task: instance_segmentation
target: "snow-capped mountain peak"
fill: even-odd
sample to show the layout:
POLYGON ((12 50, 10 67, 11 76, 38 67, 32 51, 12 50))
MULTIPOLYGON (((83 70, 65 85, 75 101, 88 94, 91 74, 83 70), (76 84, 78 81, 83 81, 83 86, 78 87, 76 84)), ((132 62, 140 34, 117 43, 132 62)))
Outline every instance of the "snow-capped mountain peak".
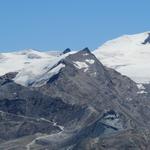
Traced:
MULTIPOLYGON (((45 73, 49 70, 55 65, 62 59, 69 55, 70 53, 65 54, 61 55, 58 52, 57 54, 53 52, 45 52, 39 51, 32 49, 27 49, 19 51, 4 53, 0 53, 0 76, 4 75, 11 72, 18 72, 18 73, 15 79, 13 80, 17 83, 21 84, 25 86, 33 82, 35 81, 33 80, 37 80, 42 77, 44 73, 45 73)), ((55 69, 54 69, 48 74, 53 74, 59 70, 58 68, 65 67, 60 65, 60 66, 55 69)), ((46 76, 45 74, 45 78, 47 78, 46 76)))
POLYGON ((36 63, 40 63, 40 61, 46 60, 50 60, 56 58, 56 56, 53 56, 44 52, 41 52, 33 50, 29 49, 31 50, 26 50, 15 52, 1 53, 0 56, 0 75, 3 75, 10 72, 17 72, 26 67, 30 64, 30 65, 36 63))
POLYGON ((150 32, 146 32, 142 33, 133 35, 125 35, 113 40, 109 41, 105 43, 100 47, 93 52, 102 63, 108 67, 114 68, 115 69, 119 72, 130 77, 131 78, 136 82, 141 83, 146 83, 150 81, 150 55, 150 32))
MULTIPOLYGON (((129 77, 138 83, 145 83, 150 82, 150 55, 150 32, 139 33, 141 34, 129 35, 124 35, 118 38, 109 41, 105 43, 100 47, 93 52, 98 59, 106 66, 112 68, 125 75, 129 77)), ((44 72, 45 74, 49 70, 55 65, 62 59, 75 52, 70 52, 70 49, 67 49, 64 54, 60 52, 53 51, 43 52, 32 49, 28 49, 20 51, 5 53, 0 53, 0 76, 10 72, 19 72, 14 80, 18 83, 23 85, 27 85, 34 82, 35 79, 40 81, 41 84, 40 78, 41 80, 44 72)), ((79 68, 83 68, 86 72, 89 64, 90 66, 91 60, 83 61, 78 61, 78 59, 73 63, 79 68)), ((57 71, 53 70, 49 72, 49 75, 52 75, 65 65, 59 65, 56 69, 57 71)), ((88 57, 89 53, 89 49, 86 47, 83 51, 83 56, 88 57)), ((47 78, 45 75, 43 79, 47 78)))
POLYGON ((36 85, 34 86, 39 86, 43 85, 46 81, 54 75, 58 73, 61 68, 65 67, 64 64, 62 64, 56 65, 58 64, 60 60, 64 59, 66 57, 72 53, 68 53, 66 54, 58 56, 60 57, 56 56, 51 56, 47 54, 49 56, 34 60, 29 64, 24 67, 19 71, 17 75, 14 79, 15 82, 22 85, 26 86, 34 84, 36 80, 36 85))

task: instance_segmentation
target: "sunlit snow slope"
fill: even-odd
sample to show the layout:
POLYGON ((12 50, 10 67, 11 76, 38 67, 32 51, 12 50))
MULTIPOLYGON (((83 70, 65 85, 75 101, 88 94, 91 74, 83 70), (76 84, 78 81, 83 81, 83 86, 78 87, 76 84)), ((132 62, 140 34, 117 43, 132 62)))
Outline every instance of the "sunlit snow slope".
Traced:
POLYGON ((12 72, 16 72, 18 73, 16 77, 14 79, 15 82, 25 86, 27 86, 30 84, 35 82, 35 80, 40 82, 38 83, 40 84, 44 84, 49 77, 59 72, 60 69, 65 66, 63 64, 59 64, 56 68, 50 69, 54 66, 62 59, 66 57, 69 53, 67 54, 61 55, 55 52, 40 52, 35 50, 29 49, 30 50, 25 50, 16 52, 4 53, 0 53, 0 76, 4 75, 4 74, 12 72))
MULTIPOLYGON (((0 75, 3 75, 9 72, 17 72, 24 68, 29 67, 27 66, 32 66, 32 64, 37 63, 38 65, 42 64, 39 62, 44 61, 51 60, 55 58, 55 56, 51 55, 49 55, 43 52, 39 52, 31 49, 27 50, 25 50, 17 52, 4 53, 0 53, 0 75)), ((32 69, 34 69, 33 67, 32 69)))
POLYGON ((125 35, 116 39, 106 42, 106 43, 97 49, 93 52, 96 56, 105 66, 110 67, 127 76, 134 80, 135 82, 140 83, 145 83, 150 82, 150 32, 146 32, 144 33, 132 35, 125 35))

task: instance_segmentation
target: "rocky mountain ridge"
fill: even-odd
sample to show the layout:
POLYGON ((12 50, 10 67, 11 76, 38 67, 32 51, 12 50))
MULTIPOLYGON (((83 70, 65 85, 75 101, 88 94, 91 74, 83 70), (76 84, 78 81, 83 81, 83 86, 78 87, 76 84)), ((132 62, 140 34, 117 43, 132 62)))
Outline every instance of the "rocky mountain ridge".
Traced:
MULTIPOLYGON (((0 60, 1 71, 0 82, 0 150, 71 150, 124 150, 128 149, 135 150, 149 150, 150 140, 150 84, 146 83, 138 83, 126 76, 114 70, 112 66, 108 65, 115 62, 110 60, 118 57, 115 55, 111 56, 109 50, 106 50, 107 55, 105 55, 109 64, 105 63, 105 57, 102 60, 106 66, 101 63, 99 58, 100 57, 93 55, 99 51, 93 52, 86 48, 77 52, 72 52, 68 49, 62 53, 53 55, 49 53, 37 52, 32 50, 27 51, 3 54, 0 60), (16 65, 13 68, 6 67, 15 60, 16 65), (18 57, 19 65, 16 63, 18 57)), ((141 44, 147 47, 149 37, 142 39, 141 44)))

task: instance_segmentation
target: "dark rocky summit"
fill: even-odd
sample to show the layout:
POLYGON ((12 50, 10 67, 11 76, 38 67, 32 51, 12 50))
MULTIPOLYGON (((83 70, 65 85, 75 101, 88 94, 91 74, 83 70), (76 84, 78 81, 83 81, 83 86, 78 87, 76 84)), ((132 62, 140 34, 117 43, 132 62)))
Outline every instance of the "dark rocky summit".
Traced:
POLYGON ((71 52, 71 50, 72 49, 68 48, 66 49, 61 53, 64 54, 71 52))
POLYGON ((141 92, 136 83, 112 69, 107 68, 101 64, 88 48, 87 48, 74 54, 71 54, 54 66, 55 67, 61 63, 65 65, 58 73, 51 77, 49 79, 45 84, 39 87, 39 80, 27 87, 17 84, 13 81, 13 79, 17 73, 11 73, 4 76, 0 77, 0 150, 82 150, 146 150, 150 149, 150 120, 150 93, 149 95, 150 85, 143 85, 145 91, 141 92))
POLYGON ((148 36, 142 44, 146 45, 144 44, 150 44, 150 33, 148 33, 148 36))

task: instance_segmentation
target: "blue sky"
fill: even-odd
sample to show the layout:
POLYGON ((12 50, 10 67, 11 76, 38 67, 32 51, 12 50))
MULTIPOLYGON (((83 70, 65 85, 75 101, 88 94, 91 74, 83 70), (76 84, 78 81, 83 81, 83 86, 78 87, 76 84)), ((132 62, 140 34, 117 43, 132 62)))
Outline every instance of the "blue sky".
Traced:
POLYGON ((6 51, 19 50, 29 48, 37 49, 42 50, 62 50, 68 47, 72 49, 81 49, 88 46, 91 50, 96 48, 106 41, 114 38, 124 34, 130 34, 142 32, 150 30, 150 23, 149 12, 150 0, 0 0, 0 51, 6 51))

